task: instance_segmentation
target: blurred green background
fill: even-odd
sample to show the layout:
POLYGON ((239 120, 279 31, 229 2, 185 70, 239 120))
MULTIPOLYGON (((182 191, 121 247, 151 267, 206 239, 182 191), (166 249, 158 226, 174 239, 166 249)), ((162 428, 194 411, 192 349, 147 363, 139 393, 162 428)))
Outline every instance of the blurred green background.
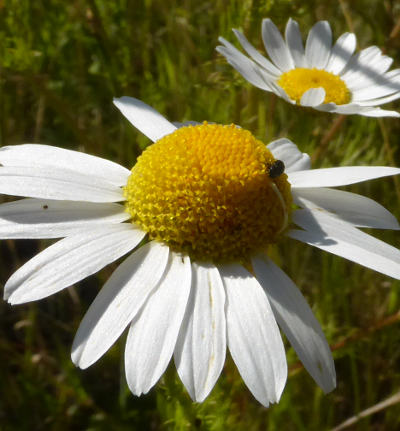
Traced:
MULTIPOLYGON (((360 49, 375 44, 395 59, 394 67, 400 67, 400 0, 263 0, 224 1, 126 0, 0 0, 0 145, 39 142, 86 152, 111 159, 130 168, 143 148, 150 143, 124 119, 112 104, 112 97, 126 95, 139 98, 153 106, 171 120, 193 120, 240 124, 265 142, 280 137, 288 137, 313 156, 313 167, 344 165, 400 165, 399 120, 336 116, 297 108, 247 84, 214 50, 219 34, 234 42, 231 28, 240 28, 263 53, 259 28, 263 17, 271 17, 282 31, 289 16, 299 21, 304 37, 316 20, 329 19, 336 39, 344 31, 355 31, 360 49)), ((211 395, 203 404, 193 404, 177 378, 173 364, 151 393, 138 398, 130 394, 125 381, 123 365, 124 337, 98 362, 85 371, 75 368, 70 359, 70 348, 74 334, 88 306, 116 265, 110 265, 95 276, 41 302, 12 307, 2 301, 0 307, 0 430, 247 430, 329 430, 373 405, 378 410, 345 429, 354 430, 400 430, 399 404, 379 404, 400 391, 400 282, 307 246, 287 241, 279 246, 274 257, 300 288, 314 310, 334 351, 338 382, 337 390, 325 396, 299 364, 293 350, 288 346, 289 378, 280 403, 266 409, 257 403, 242 382, 232 361, 228 359, 222 375, 211 395)), ((0 275, 2 285, 15 270, 50 242, 18 240, 0 242, 0 275)), ((399 217, 400 183, 398 179, 386 178, 347 188, 376 199, 399 217)), ((376 231, 374 235, 399 248, 399 233, 376 231)))

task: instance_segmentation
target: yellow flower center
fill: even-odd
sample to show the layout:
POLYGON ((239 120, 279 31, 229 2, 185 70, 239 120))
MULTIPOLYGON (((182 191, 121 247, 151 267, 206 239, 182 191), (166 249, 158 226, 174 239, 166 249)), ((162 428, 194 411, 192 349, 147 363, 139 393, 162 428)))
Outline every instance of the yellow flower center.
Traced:
POLYGON ((288 96, 299 104, 302 96, 308 89, 321 87, 324 88, 326 94, 324 103, 334 103, 338 105, 345 104, 350 102, 350 92, 342 79, 338 76, 324 70, 301 68, 297 68, 282 74, 277 82, 285 91, 288 96))
POLYGON ((132 222, 147 232, 149 238, 165 243, 175 251, 188 253, 192 259, 200 261, 229 262, 234 261, 247 262, 251 254, 275 242, 287 225, 292 202, 289 184, 285 175, 266 146, 249 132, 235 126, 205 124, 181 128, 159 140, 144 151, 133 168, 124 191, 126 199, 126 210, 130 213, 132 222))

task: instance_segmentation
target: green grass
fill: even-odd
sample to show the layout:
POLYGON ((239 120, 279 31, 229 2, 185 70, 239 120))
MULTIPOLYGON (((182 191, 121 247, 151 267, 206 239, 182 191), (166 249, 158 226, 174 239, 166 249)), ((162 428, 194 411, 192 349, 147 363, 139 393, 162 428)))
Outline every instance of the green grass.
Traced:
MULTIPOLYGON (((337 116, 299 109, 247 84, 215 51, 219 34, 233 42, 232 27, 243 29, 251 42, 261 49, 260 26, 262 17, 271 17, 282 31, 289 16, 299 21, 304 35, 317 19, 329 19, 336 37, 350 29, 356 31, 359 49, 375 44, 395 59, 395 67, 399 67, 400 50, 399 31, 390 36, 400 17, 400 0, 309 1, 291 0, 178 1, 172 0, 76 0, 69 2, 58 0, 0 0, 0 145, 39 142, 82 151, 111 159, 130 168, 149 142, 122 117, 112 104, 112 97, 126 95, 142 99, 173 121, 193 120, 240 124, 265 142, 283 136, 290 138, 313 156, 313 167, 344 165, 400 165, 399 119, 375 119, 351 116, 339 121, 337 116)), ((74 334, 88 306, 116 265, 110 265, 98 274, 57 295, 36 303, 13 307, 0 303, 0 429, 5 430, 222 430, 329 430, 346 419, 394 394, 400 387, 400 339, 399 322, 400 282, 304 245, 286 241, 277 249, 275 258, 302 290, 322 325, 334 352, 339 388, 325 396, 298 364, 296 354, 287 346, 290 375, 280 403, 266 409, 257 403, 242 382, 232 360, 228 359, 222 375, 211 395, 203 404, 193 404, 178 379, 173 365, 150 394, 137 398, 130 394, 124 379, 123 356, 124 339, 120 340, 100 361, 84 371, 75 368, 70 359, 70 348, 74 334)), ((20 266, 45 246, 45 242, 21 241, 2 241, 0 245, 0 275, 2 284, 20 266)), ((399 217, 400 182, 389 177, 348 188, 376 199, 399 217)), ((397 404, 359 421, 353 430, 394 430, 400 427, 397 404)), ((376 231, 374 235, 399 248, 399 233, 376 231)))

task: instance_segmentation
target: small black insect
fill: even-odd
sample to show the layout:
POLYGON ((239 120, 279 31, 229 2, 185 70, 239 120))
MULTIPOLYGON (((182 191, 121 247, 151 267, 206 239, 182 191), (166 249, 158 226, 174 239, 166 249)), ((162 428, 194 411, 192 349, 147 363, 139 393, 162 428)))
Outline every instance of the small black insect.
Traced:
POLYGON ((280 160, 275 160, 268 168, 268 174, 271 179, 276 178, 280 176, 284 172, 285 168, 284 162, 280 160))

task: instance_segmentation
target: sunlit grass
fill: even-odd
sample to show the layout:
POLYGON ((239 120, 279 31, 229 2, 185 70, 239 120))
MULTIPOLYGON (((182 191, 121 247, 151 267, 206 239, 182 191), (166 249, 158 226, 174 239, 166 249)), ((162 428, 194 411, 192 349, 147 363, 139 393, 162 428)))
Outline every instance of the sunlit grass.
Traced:
MULTIPOLYGON (((259 30, 262 18, 271 17, 281 30, 290 16, 298 20, 305 33, 317 19, 329 19, 336 37, 348 30, 356 32, 360 49, 375 43, 395 59, 395 67, 400 67, 399 25, 400 1, 362 0, 343 1, 303 0, 226 1, 120 0, 109 2, 102 0, 52 1, 0 0, 0 145, 34 142, 46 143, 82 151, 109 158, 130 168, 149 141, 134 130, 112 105, 112 97, 127 95, 140 98, 173 121, 193 120, 240 124, 265 142, 280 137, 288 137, 313 156, 314 167, 342 165, 400 165, 399 119, 380 120, 355 116, 343 118, 291 106, 273 96, 249 86, 215 51, 219 34, 233 42, 232 27, 242 29, 252 43, 262 50, 259 30)), ((116 265, 110 265, 100 273, 59 294, 37 303, 13 307, 1 301, 0 352, 0 428, 6 430, 58 430, 81 429, 100 430, 191 429, 214 430, 329 430, 346 419, 394 394, 400 387, 400 282, 291 240, 274 251, 274 258, 298 285, 314 310, 333 349, 338 377, 338 389, 326 396, 301 368, 293 351, 288 347, 290 375, 280 403, 266 410, 257 403, 242 382, 232 361, 228 360, 221 378, 209 398, 202 404, 193 404, 177 378, 175 368, 171 367, 155 389, 139 399, 131 395, 125 383, 123 364, 123 339, 100 360, 85 372, 75 368, 70 359, 70 350, 74 334, 88 306, 116 265)), ((47 244, 36 241, 3 241, 0 245, 1 256, 0 271, 2 284, 18 268, 47 244)), ((387 178, 348 188, 377 200, 400 218, 400 180, 387 178)), ((400 426, 397 404, 358 422, 358 430, 394 430, 400 426)), ((399 233, 377 231, 371 233, 399 248, 399 233)))

